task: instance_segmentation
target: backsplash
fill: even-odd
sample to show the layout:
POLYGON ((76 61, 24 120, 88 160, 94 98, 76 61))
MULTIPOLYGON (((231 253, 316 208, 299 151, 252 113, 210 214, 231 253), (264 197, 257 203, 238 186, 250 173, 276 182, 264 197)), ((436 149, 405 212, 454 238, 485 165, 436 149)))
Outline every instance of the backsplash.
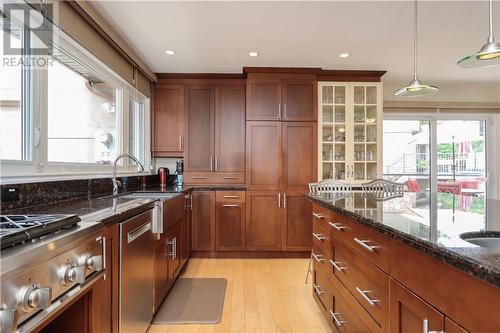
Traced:
MULTIPOLYGON (((103 196, 112 194, 112 183, 111 178, 98 178, 96 179, 82 179, 62 181, 0 185, 1 195, 1 204, 0 211, 3 212, 14 210, 20 208, 25 208, 39 205, 49 203, 82 197, 92 197, 103 196)), ((146 176, 134 176, 117 178, 123 183, 120 188, 120 192, 129 191, 156 184, 157 180, 157 175, 150 175, 146 176)))

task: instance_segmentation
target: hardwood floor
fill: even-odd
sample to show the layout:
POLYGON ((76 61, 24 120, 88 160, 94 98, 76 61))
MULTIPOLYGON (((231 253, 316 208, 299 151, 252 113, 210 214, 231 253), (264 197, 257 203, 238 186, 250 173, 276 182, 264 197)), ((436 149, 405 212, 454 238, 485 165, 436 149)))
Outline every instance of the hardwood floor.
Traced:
POLYGON ((329 332, 327 324, 313 299, 310 284, 305 285, 304 281, 308 263, 308 259, 191 259, 183 277, 223 277, 228 281, 222 319, 220 323, 215 325, 152 325, 148 333, 167 333, 244 332, 248 333, 287 332, 295 332, 300 333, 311 332, 318 333, 329 332))

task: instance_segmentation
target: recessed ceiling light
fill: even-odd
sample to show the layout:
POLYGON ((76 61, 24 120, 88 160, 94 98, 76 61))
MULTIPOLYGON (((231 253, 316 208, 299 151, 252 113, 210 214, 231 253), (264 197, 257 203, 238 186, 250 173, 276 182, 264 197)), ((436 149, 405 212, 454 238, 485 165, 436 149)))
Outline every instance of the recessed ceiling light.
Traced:
POLYGON ((164 52, 168 55, 174 55, 176 52, 172 50, 167 50, 164 52))
POLYGON ((348 53, 343 53, 339 54, 339 57, 342 58, 346 58, 350 56, 350 54, 348 53))
POLYGON ((252 51, 250 53, 249 51, 249 56, 254 57, 256 57, 260 54, 258 52, 252 51))

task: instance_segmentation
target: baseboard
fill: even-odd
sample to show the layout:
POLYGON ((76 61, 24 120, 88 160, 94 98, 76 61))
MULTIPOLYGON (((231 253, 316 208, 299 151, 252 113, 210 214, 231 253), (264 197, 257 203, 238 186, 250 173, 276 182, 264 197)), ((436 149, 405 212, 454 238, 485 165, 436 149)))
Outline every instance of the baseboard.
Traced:
POLYGON ((308 251, 193 251, 191 254, 191 258, 309 258, 312 252, 308 251))

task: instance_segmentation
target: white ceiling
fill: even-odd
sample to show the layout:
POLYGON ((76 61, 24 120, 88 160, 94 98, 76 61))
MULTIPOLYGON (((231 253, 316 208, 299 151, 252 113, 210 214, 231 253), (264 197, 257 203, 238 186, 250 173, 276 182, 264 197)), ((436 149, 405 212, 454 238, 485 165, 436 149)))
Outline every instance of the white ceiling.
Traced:
MULTIPOLYGON (((184 73, 209 72, 240 73, 243 66, 320 67, 327 69, 363 69, 388 70, 383 81, 399 85, 407 83, 411 79, 413 56, 413 1, 398 1, 382 2, 378 1, 286 2, 184 2, 150 1, 100 1, 94 3, 96 8, 136 50, 153 71, 184 73), (255 58, 249 57, 247 52, 257 50, 261 55, 255 58), (352 56, 344 60, 337 56, 343 52, 349 52, 352 56), (168 49, 175 50, 177 55, 168 56, 163 52, 168 49)), ((461 69, 456 65, 457 59, 476 51, 486 41, 488 25, 487 1, 420 1, 419 6, 419 75, 422 80, 433 84, 484 83, 500 85, 500 67, 485 69, 461 69)), ((495 1, 496 35, 500 40, 500 2, 495 1)))

